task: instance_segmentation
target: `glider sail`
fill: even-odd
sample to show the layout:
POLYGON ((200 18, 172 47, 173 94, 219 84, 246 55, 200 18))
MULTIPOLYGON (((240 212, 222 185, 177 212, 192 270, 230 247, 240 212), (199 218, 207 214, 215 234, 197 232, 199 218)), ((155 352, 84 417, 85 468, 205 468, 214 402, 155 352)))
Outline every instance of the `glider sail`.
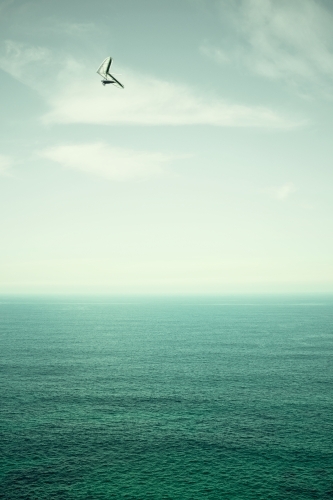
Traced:
POLYGON ((99 74, 104 78, 106 78, 107 75, 112 63, 112 59, 113 58, 109 57, 105 59, 98 69, 97 72, 99 74))
POLYGON ((105 86, 106 83, 114 84, 119 87, 124 88, 124 86, 109 72, 112 62, 112 57, 107 57, 100 66, 97 71, 98 74, 102 76, 103 80, 102 82, 105 86))

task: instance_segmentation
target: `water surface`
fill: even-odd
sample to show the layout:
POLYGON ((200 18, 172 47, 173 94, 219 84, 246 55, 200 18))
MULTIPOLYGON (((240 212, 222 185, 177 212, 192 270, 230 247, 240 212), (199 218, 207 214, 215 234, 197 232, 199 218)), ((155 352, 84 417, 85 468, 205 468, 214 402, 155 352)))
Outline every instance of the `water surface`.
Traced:
POLYGON ((333 499, 332 407, 333 397, 332 349, 333 345, 333 297, 306 297, 113 298, 108 297, 90 298, 0 298, 1 364, 1 499, 202 499, 333 499))

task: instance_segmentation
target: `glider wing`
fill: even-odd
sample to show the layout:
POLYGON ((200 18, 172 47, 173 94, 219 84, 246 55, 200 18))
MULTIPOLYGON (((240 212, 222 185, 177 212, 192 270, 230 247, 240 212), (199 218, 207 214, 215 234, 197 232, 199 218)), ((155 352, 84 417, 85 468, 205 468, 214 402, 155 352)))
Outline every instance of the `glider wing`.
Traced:
POLYGON ((105 59, 98 69, 97 72, 99 74, 104 78, 107 78, 108 73, 112 63, 112 59, 113 58, 109 57, 105 59))
POLYGON ((108 76, 110 76, 115 84, 121 87, 122 88, 124 88, 124 85, 119 82, 114 76, 109 73, 108 72, 108 76))

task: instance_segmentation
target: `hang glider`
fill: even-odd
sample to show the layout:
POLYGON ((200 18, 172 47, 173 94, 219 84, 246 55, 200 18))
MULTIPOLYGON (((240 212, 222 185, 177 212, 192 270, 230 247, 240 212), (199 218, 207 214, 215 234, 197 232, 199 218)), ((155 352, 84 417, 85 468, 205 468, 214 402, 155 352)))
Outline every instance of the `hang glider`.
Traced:
POLYGON ((123 86, 109 71, 112 63, 112 59, 111 57, 107 57, 100 66, 97 71, 98 74, 102 76, 103 80, 101 81, 104 86, 108 84, 113 84, 117 87, 120 88, 124 88, 124 84, 123 86))

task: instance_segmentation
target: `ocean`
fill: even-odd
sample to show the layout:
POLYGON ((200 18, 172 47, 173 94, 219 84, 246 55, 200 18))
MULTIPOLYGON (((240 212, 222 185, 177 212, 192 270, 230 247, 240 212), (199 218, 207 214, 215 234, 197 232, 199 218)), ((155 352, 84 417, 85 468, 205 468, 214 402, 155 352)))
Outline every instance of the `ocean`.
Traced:
POLYGON ((11 500, 22 499, 157 499, 282 499, 333 499, 333 296, 303 296, 229 297, 0 297, 1 368, 1 481, 0 498, 11 500))

